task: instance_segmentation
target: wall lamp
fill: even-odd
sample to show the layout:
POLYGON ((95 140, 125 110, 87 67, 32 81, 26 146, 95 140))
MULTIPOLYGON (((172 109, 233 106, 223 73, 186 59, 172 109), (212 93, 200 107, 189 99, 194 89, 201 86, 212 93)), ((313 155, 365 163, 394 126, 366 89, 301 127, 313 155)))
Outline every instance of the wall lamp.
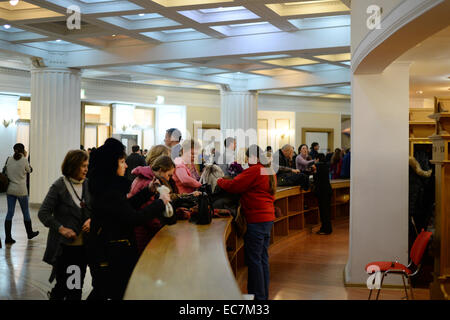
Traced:
POLYGON ((4 127, 6 128, 15 121, 12 119, 8 120, 4 119, 2 122, 4 127))

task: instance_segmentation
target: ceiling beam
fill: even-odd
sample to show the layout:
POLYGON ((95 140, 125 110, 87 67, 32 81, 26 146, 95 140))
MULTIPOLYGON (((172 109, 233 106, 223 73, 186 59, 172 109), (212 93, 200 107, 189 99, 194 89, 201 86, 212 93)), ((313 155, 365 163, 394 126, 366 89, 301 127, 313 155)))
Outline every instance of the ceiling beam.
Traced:
POLYGON ((295 88, 336 84, 340 84, 345 85, 350 83, 351 77, 350 70, 344 69, 346 70, 338 70, 319 72, 312 74, 300 72, 297 74, 277 77, 264 79, 252 79, 248 80, 248 90, 265 90, 280 89, 295 88))
POLYGON ((131 65, 193 60, 200 59, 211 59, 241 55, 268 55, 294 51, 309 54, 325 54, 329 51, 339 50, 346 53, 350 48, 350 27, 337 27, 323 30, 318 29, 301 31, 289 33, 285 32, 231 37, 223 39, 208 39, 165 43, 154 45, 120 48, 113 48, 102 50, 88 50, 68 53, 69 67, 86 68, 91 68, 100 66, 131 65))

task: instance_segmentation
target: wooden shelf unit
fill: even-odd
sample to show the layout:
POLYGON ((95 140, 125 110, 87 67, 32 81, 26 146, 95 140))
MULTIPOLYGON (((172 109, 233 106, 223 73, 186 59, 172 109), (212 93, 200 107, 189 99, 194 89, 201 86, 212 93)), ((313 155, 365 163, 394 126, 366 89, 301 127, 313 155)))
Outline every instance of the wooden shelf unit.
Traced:
MULTIPOLYGON (((278 243, 292 236, 303 232, 310 233, 312 228, 319 226, 320 222, 319 211, 317 199, 311 191, 304 191, 299 187, 280 187, 276 192, 274 206, 280 208, 281 216, 276 218, 272 229, 270 245, 278 243)), ((341 217, 349 216, 350 180, 332 180, 332 186, 333 192, 331 206, 331 216, 332 220, 341 217)), ((244 259, 244 252, 243 239, 238 237, 235 231, 228 232, 228 238, 226 239, 227 251, 230 261, 230 265, 237 279, 241 277, 240 273, 246 271, 244 259)), ((230 228, 234 229, 233 223, 230 228)))
POLYGON ((436 121, 436 131, 434 135, 430 137, 433 143, 433 160, 431 161, 435 166, 435 186, 436 190, 435 197, 435 229, 432 240, 432 251, 435 259, 433 276, 434 280, 430 286, 430 293, 431 299, 445 299, 444 293, 450 289, 450 209, 450 111, 450 98, 435 98, 434 114, 428 117, 436 121))
POLYGON ((428 138, 436 132, 436 122, 428 117, 433 114, 434 110, 433 108, 410 108, 409 113, 409 138, 410 144, 409 148, 411 157, 414 156, 414 152, 417 145, 432 145, 432 141, 428 138))

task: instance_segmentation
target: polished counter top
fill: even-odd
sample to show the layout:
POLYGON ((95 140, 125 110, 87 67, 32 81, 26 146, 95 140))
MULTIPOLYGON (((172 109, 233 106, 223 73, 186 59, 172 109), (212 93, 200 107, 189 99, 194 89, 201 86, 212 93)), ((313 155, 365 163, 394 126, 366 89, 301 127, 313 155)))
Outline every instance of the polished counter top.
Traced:
POLYGON ((175 225, 163 227, 151 241, 142 254, 134 270, 129 282, 124 298, 126 300, 239 300, 243 298, 229 263, 225 245, 225 238, 232 218, 215 218, 210 225, 198 225, 184 221, 178 221, 175 225))

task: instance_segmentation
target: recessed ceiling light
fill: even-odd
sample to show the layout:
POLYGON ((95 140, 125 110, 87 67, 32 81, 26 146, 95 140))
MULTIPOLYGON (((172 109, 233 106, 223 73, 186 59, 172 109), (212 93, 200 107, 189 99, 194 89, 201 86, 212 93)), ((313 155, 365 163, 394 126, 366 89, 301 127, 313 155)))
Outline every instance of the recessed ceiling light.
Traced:
POLYGON ((416 94, 423 94, 423 91, 419 90, 421 91, 417 91, 416 94))
POLYGON ((145 15, 144 13, 140 13, 139 16, 141 17, 145 15))
POLYGON ((15 6, 18 4, 19 0, 11 0, 9 1, 10 5, 15 6))
POLYGON ((12 27, 8 24, 4 24, 6 25, 2 26, 6 29, 10 29, 12 27))
POLYGON ((116 34, 113 34, 112 37, 116 37, 116 34))
POLYGON ((62 40, 61 39, 57 39, 56 42, 61 42, 62 40))

